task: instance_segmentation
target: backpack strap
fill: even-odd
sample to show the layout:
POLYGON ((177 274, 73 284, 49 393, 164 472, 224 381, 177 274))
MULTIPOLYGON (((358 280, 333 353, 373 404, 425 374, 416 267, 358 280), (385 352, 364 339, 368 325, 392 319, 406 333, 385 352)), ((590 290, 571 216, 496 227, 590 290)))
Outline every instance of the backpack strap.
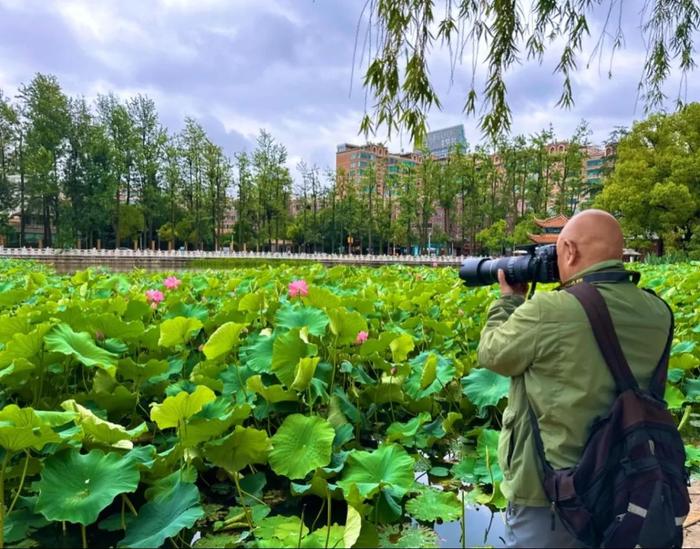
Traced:
POLYGON ((614 379, 618 392, 622 393, 626 390, 639 388, 637 382, 628 365, 616 334, 608 308, 601 294, 594 285, 584 282, 567 288, 565 290, 575 296, 584 308, 599 348, 608 367, 614 379))
POLYGON ((668 310, 670 315, 670 322, 669 331, 665 347, 661 357, 654 371, 650 383, 649 390, 658 400, 664 400, 665 389, 668 371, 668 365, 673 338, 675 321, 673 311, 666 301, 659 297, 652 290, 644 289, 644 290, 658 298, 664 304, 668 310))

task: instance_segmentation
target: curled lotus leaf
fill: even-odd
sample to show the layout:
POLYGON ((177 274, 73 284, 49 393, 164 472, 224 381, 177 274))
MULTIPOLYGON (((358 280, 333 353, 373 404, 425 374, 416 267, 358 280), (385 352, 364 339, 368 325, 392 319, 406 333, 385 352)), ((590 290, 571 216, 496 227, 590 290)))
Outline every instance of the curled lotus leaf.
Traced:
POLYGON ((136 463, 115 453, 105 453, 100 450, 95 449, 87 454, 82 454, 77 450, 70 450, 55 454, 46 459, 41 477, 36 486, 39 493, 35 509, 50 521, 64 521, 89 525, 96 521, 99 514, 118 494, 135 491, 139 483, 140 475, 136 463))
POLYGON ((212 390, 205 386, 199 385, 191 394, 186 391, 182 391, 174 396, 167 397, 162 403, 153 405, 151 412, 151 418, 158 426, 161 429, 180 427, 184 421, 196 414, 208 403, 216 400, 216 395, 212 390))
POLYGON ((164 321, 160 326, 160 336, 158 342, 159 346, 169 348, 185 344, 202 329, 203 323, 199 320, 195 318, 176 317, 164 321))
POLYGON ((51 427, 64 424, 73 419, 73 415, 65 417, 54 425, 47 419, 42 418, 33 408, 21 408, 13 403, 4 407, 0 412, 0 447, 13 452, 29 449, 41 450, 47 443, 61 442, 61 437, 51 427))
POLYGON ((43 337, 47 348, 50 351, 72 356, 82 364, 89 367, 99 367, 113 374, 116 370, 117 359, 117 355, 110 352, 97 346, 89 333, 85 332, 74 332, 71 327, 66 324, 59 324, 50 332, 43 337))
POLYGON ((203 348, 203 352, 208 360, 213 360, 226 355, 238 344, 241 333, 246 329, 246 325, 232 322, 226 322, 219 327, 209 338, 203 348))
POLYGON ((253 428, 248 427, 236 426, 235 430, 226 437, 211 442, 205 446, 205 455, 211 462, 229 472, 237 472, 249 465, 267 463, 269 452, 271 448, 271 444, 266 432, 253 428))
POLYGON ((61 406, 65 410, 76 413, 76 422, 82 429, 88 439, 94 441, 105 444, 124 449, 132 449, 133 445, 132 440, 149 430, 145 422, 132 429, 128 430, 121 425, 110 422, 97 416, 89 409, 79 404, 75 400, 71 399, 62 403, 61 406))

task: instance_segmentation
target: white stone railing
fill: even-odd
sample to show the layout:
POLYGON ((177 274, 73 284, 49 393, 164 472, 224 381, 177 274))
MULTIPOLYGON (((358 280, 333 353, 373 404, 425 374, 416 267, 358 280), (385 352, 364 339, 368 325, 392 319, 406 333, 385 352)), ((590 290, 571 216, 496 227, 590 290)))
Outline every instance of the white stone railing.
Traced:
POLYGON ((215 251, 150 250, 106 249, 83 249, 21 248, 7 248, 0 246, 0 257, 11 258, 111 258, 138 259, 142 258, 173 259, 206 259, 229 258, 241 259, 306 260, 333 263, 363 263, 367 264, 378 263, 452 265, 460 264, 464 257, 458 256, 446 256, 424 255, 416 256, 383 254, 379 255, 369 254, 365 255, 351 254, 265 252, 248 251, 244 252, 223 250, 215 251))

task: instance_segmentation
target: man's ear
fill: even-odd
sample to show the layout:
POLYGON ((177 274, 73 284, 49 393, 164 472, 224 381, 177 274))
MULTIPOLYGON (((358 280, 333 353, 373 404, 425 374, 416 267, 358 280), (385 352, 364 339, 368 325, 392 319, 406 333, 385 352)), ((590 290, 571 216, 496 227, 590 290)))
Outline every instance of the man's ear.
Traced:
POLYGON ((570 240, 566 239, 563 241, 565 252, 565 261, 568 266, 573 266, 578 260, 578 249, 576 243, 570 240))

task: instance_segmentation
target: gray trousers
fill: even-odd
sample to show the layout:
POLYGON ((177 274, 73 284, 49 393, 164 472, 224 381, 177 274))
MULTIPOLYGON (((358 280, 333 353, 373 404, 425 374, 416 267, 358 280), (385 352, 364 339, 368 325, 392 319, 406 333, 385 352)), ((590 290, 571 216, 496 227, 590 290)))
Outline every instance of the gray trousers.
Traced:
POLYGON ((558 516, 555 516, 555 527, 552 531, 552 517, 550 507, 525 507, 509 503, 506 512, 506 547, 529 548, 581 548, 586 546, 581 544, 569 533, 561 522, 558 516))

